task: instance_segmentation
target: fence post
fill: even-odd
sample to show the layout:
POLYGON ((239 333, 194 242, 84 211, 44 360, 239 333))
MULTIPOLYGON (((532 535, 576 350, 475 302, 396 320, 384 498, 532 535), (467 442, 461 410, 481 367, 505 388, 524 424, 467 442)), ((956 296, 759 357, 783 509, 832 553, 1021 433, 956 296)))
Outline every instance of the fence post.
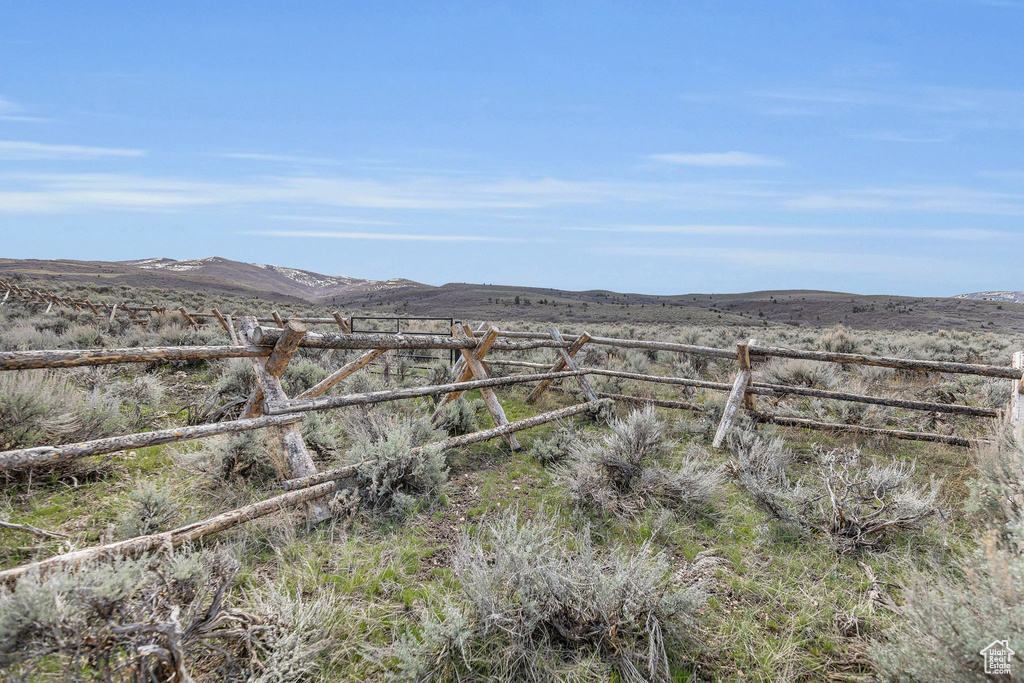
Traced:
POLYGON ((1024 443, 1024 399, 1024 351, 1018 351, 1013 354, 1013 362, 1012 364, 1015 369, 1022 370, 1022 378, 1012 380, 1013 384, 1011 399, 1009 419, 1013 427, 1014 434, 1018 442, 1024 443))
POLYGON ((730 394, 724 407, 722 417, 718 427, 712 444, 715 449, 721 447, 728 432, 731 428, 737 411, 746 395, 751 379, 751 371, 749 367, 749 355, 746 370, 741 366, 735 380, 730 394))
MULTIPOLYGON (((289 400, 281 384, 280 378, 306 333, 306 326, 296 321, 288 321, 269 358, 255 357, 251 359, 261 394, 268 403, 280 403, 289 400)), ((302 437, 301 430, 295 423, 275 427, 286 461, 286 471, 281 479, 290 479, 309 476, 316 473, 316 467, 302 437)), ((253 333, 257 324, 255 316, 241 316, 239 323, 242 340, 247 345, 253 344, 253 333)), ((310 521, 321 521, 329 517, 329 509, 324 501, 311 501, 306 504, 310 521)), ((252 396, 250 402, 256 409, 252 396)), ((257 410, 262 414, 262 405, 257 410)))
MULTIPOLYGON (((477 347, 469 351, 477 361, 482 361, 499 336, 499 330, 493 327, 485 333, 477 347)), ((473 378, 475 374, 468 361, 469 356, 465 356, 462 360, 461 370, 455 378, 455 382, 465 382, 473 378)), ((441 399, 440 406, 458 399, 462 392, 452 392, 441 399)), ((467 325, 463 325, 462 330, 466 338, 475 338, 474 334, 467 325)), ((481 327, 481 331, 490 325, 485 322, 481 327)), ((457 329, 453 324, 452 330, 457 329)), ((460 367, 457 363, 455 369, 460 367)))
MULTIPOLYGON (((587 401, 593 402, 598 400, 599 398, 592 388, 585 375, 580 374, 577 378, 578 382, 586 397, 587 401)), ((557 348, 559 353, 565 366, 570 370, 577 371, 580 369, 573 357, 566 348, 557 348)), ((564 341, 562 336, 556 327, 552 327, 550 331, 551 337, 556 341, 560 342, 564 341)), ((575 348, 578 351, 582 344, 575 348)), ((589 336, 585 331, 584 335, 589 336)))
MULTIPOLYGON (((573 343, 568 350, 562 349, 558 349, 564 354, 547 372, 558 372, 569 366, 565 357, 573 358, 578 352, 592 337, 585 330, 573 343)), ((545 380, 538 385, 529 395, 526 400, 528 404, 535 402, 548 387, 552 384, 553 380, 545 380)), ((557 329, 553 331, 557 334, 557 329)), ((561 341, 560 334, 558 340, 561 341)))
MULTIPOLYGON (((757 344, 757 339, 751 339, 746 343, 741 343, 737 344, 737 356, 739 364, 739 369, 742 371, 746 370, 752 374, 752 370, 749 347, 757 344)), ((753 394, 746 392, 746 387, 743 399, 743 407, 747 410, 755 410, 755 398, 753 394)))
MULTIPOLYGON (((500 334, 497 328, 492 327, 476 349, 461 349, 462 355, 466 362, 467 370, 474 379, 481 380, 488 379, 488 375, 481 361, 483 354, 477 357, 481 349, 485 352, 500 334)), ((509 424, 506 415, 492 388, 484 387, 480 389, 484 402, 494 421, 496 428, 509 424)), ((459 325, 453 325, 452 331, 455 336, 462 339, 469 339, 468 334, 459 325)), ((512 450, 516 450, 522 447, 513 433, 506 436, 512 450)))
POLYGON ((237 337, 234 331, 218 308, 214 307, 211 312, 229 335, 230 338, 233 345, 238 345, 237 337))

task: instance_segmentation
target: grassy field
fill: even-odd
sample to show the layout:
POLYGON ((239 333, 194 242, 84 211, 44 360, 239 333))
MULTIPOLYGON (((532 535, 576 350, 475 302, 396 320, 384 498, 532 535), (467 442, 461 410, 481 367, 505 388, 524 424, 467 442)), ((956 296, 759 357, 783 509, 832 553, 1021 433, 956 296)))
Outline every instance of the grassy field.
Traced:
MULTIPOLYGON (((585 416, 520 433, 520 451, 496 440, 409 462, 408 447, 443 437, 424 423, 435 407, 429 399, 320 413, 302 426, 321 469, 373 455, 393 467, 362 471, 351 492, 332 500, 333 519, 312 529, 292 515, 278 514, 175 552, 28 581, 0 595, 0 663, 15 680, 92 680, 101 674, 129 681, 147 671, 169 680, 187 670, 195 680, 482 680, 675 681, 986 680, 978 651, 996 637, 1024 645, 1023 576, 1019 547, 1021 450, 1009 440, 983 450, 741 424, 726 450, 709 449, 723 395, 595 377, 598 390, 692 400, 706 410, 635 413, 620 405, 613 425, 585 416), (848 483, 846 514, 866 526, 884 498, 880 519, 901 510, 890 526, 866 536, 837 521, 831 499, 848 483), (873 481, 868 499, 853 501, 862 481, 873 481)), ((0 519, 23 528, 0 530, 0 567, 7 568, 67 550, 185 524, 271 495, 278 470, 269 432, 88 458, 53 469, 7 474, 0 500, 0 519)), ((0 445, 3 449, 80 440, 194 422, 253 387, 246 361, 7 373, 0 377, 0 445)), ((593 333, 729 347, 748 336, 789 346, 1007 364, 1020 336, 993 332, 867 333, 852 329, 794 327, 731 319, 721 326, 632 322, 587 328, 593 333)), ((142 330, 65 312, 37 316, 11 306, 0 310, 0 349, 228 342, 218 329, 187 330, 169 319, 142 330)), ((872 368, 831 369, 793 361, 759 367, 758 379, 998 407, 1009 399, 1009 382, 953 378, 872 368)), ((832 421, 994 437, 999 427, 980 421, 790 398, 774 402, 774 411, 832 421)), ((585 364, 635 371, 728 381, 734 365, 664 352, 585 350, 585 364)), ((315 382, 348 359, 302 349, 284 379, 289 395, 315 382)), ((580 400, 569 383, 529 406, 522 387, 499 393, 510 421, 580 400)), ((393 358, 388 378, 365 372, 352 376, 336 393, 429 382, 393 358)), ((453 431, 492 426, 473 391, 448 426, 453 431)), ((181 303, 234 308, 249 302, 191 294, 181 303)), ((117 292, 141 299, 171 295, 156 289, 117 292)), ((550 349, 514 356, 550 362, 550 349)), ((514 329, 543 328, 536 320, 501 324, 514 329)))

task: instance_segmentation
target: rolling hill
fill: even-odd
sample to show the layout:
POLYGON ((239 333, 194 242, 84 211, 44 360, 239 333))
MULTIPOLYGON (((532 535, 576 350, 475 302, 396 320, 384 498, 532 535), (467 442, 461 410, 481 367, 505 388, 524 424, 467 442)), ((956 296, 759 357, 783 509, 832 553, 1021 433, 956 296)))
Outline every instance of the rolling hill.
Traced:
POLYGON ((860 330, 927 330, 950 329, 1024 333, 1024 292, 987 292, 950 297, 909 297, 893 295, 867 295, 811 290, 768 291, 727 294, 695 293, 665 296, 597 290, 573 291, 539 287, 453 283, 434 286, 403 279, 378 281, 323 274, 281 266, 240 262, 218 257, 185 260, 152 258, 121 262, 0 259, 0 277, 17 277, 31 280, 114 284, 264 299, 286 309, 315 306, 357 314, 453 317, 464 320, 528 320, 542 322, 576 323, 599 322, 761 326, 768 324, 819 327, 841 324, 860 330))

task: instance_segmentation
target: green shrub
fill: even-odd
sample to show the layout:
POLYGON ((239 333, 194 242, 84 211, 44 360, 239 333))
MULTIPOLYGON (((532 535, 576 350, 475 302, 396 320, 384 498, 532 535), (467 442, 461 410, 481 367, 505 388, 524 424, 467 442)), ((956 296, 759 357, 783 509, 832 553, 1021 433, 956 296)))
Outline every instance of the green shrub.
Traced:
POLYGON ((664 426, 651 407, 631 412, 626 418, 611 422, 612 432, 593 447, 582 444, 575 448, 572 456, 559 471, 559 478, 578 507, 601 510, 620 516, 632 516, 654 504, 664 505, 683 512, 701 515, 709 510, 722 482, 722 472, 710 467, 708 454, 702 450, 693 449, 685 456, 669 464, 665 456, 671 451, 664 437, 664 426))
POLYGON ((371 461, 360 468, 357 479, 363 506, 374 516, 401 520, 423 505, 429 505, 439 497, 442 485, 447 479, 448 471, 443 453, 439 447, 425 444, 443 439, 443 433, 432 429, 425 418, 413 419, 394 416, 387 428, 380 430, 378 438, 360 440, 345 454, 349 462, 371 461))
POLYGON ((882 676, 894 680, 919 681, 967 681, 1020 680, 1022 673, 1018 657, 1011 661, 1011 675, 1002 677, 985 674, 981 651, 995 640, 1008 639, 1010 647, 1019 651, 1024 643, 1024 535, 1021 476, 1024 471, 1024 447, 1005 431, 997 443, 981 451, 979 460, 980 478, 975 487, 975 503, 980 504, 983 523, 976 550, 962 557, 950 568, 931 563, 922 570, 914 570, 907 576, 900 621, 881 639, 875 641, 869 651, 882 676))
POLYGON ((113 397, 99 391, 83 392, 75 388, 66 378, 42 371, 27 371, 16 373, 0 373, 0 450, 88 440, 127 432, 127 420, 120 410, 120 402, 113 397))
POLYGON ((282 376, 282 386, 288 396, 294 396, 317 384, 329 374, 327 370, 315 362, 307 359, 295 359, 290 362, 282 376))
POLYGON ((434 424, 440 429, 451 435, 467 434, 479 430, 479 424, 477 418, 477 412, 483 404, 482 399, 468 400, 461 395, 458 399, 442 406, 438 411, 439 415, 434 420, 434 424))
POLYGON ((582 434, 570 426, 559 426, 551 435, 546 438, 536 440, 531 449, 530 454, 540 462, 547 465, 561 462, 570 456, 574 450, 580 447, 582 439, 582 434))
POLYGON ((153 483, 145 483, 130 494, 130 507, 122 517, 119 527, 119 531, 122 538, 129 538, 157 533, 166 530, 176 514, 176 507, 166 490, 158 489, 153 483))
POLYGON ((472 540, 463 538, 453 565, 462 590, 455 600, 441 607, 438 615, 424 614, 417 632, 408 634, 389 651, 395 681, 548 681, 561 680, 604 681, 616 675, 622 681, 670 681, 698 644, 697 615, 706 598, 704 587, 684 570, 675 571, 666 557, 645 544, 631 552, 619 547, 600 555, 587 532, 566 535, 550 522, 518 520, 515 515, 504 516, 472 540))

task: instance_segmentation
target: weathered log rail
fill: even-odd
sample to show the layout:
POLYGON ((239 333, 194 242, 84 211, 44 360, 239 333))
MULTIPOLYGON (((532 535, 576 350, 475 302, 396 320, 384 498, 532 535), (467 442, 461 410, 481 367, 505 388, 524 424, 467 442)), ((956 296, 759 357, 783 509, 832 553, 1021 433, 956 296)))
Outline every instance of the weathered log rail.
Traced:
POLYGON ((965 374, 998 378, 1020 379, 1021 371, 1013 367, 940 361, 918 360, 845 353, 801 350, 778 347, 751 345, 750 353, 766 356, 820 361, 837 363, 884 367, 910 370, 965 374))
POLYGON ((266 403, 265 408, 266 414, 272 415, 332 409, 356 405, 366 405, 427 396, 432 396, 454 392, 513 385, 582 376, 587 370, 576 370, 552 373, 524 374, 445 384, 397 389, 363 393, 290 400, 282 403, 266 403))
MULTIPOLYGON (((496 426, 431 444, 444 449, 504 437, 517 446, 513 433, 594 410, 602 401, 614 400, 696 411, 707 410, 700 402, 594 392, 585 377, 604 376, 641 382, 729 392, 714 444, 720 447, 738 412, 745 411, 754 419, 787 426, 969 446, 978 441, 964 436, 821 422, 804 418, 770 414, 753 406, 753 396, 787 397, 796 396, 879 405, 923 412, 993 418, 1002 412, 991 408, 856 394, 847 392, 755 382, 752 362, 775 357, 878 366, 925 372, 956 373, 1014 380, 1012 417, 1024 422, 1024 354, 1016 354, 1013 367, 799 350, 762 345, 753 340, 732 350, 665 342, 562 334, 554 327, 549 333, 511 332, 484 325, 475 333, 465 326, 454 326, 452 336, 430 335, 350 334, 338 316, 308 322, 336 322, 341 334, 309 333, 298 319, 271 318, 278 327, 260 327, 255 316, 240 316, 237 336, 232 315, 181 311, 194 320, 212 317, 228 329, 236 345, 0 352, 0 371, 78 367, 119 363, 144 363, 251 358, 261 387, 246 407, 252 413, 238 420, 113 437, 74 444, 28 448, 0 453, 0 472, 50 465, 76 458, 269 427, 277 432, 288 466, 279 485, 288 493, 165 533, 77 551, 0 573, 0 583, 15 580, 24 573, 104 557, 131 555, 176 546, 274 512, 305 505, 307 517, 315 521, 323 517, 321 498, 337 490, 340 481, 355 475, 360 463, 317 473, 296 424, 307 412, 431 396, 450 395, 480 388, 493 399, 488 405, 496 426), (390 349, 448 349, 462 352, 451 383, 330 396, 325 392, 390 349), (738 372, 732 383, 653 375, 579 366, 574 358, 585 344, 696 354, 738 362, 738 372), (575 377, 586 401, 509 423, 492 388, 539 383, 531 396, 536 398, 550 383, 575 377), (289 399, 280 386, 279 377, 299 348, 361 350, 366 352, 314 386, 289 399), (546 348, 556 352, 551 364, 486 358, 490 351, 519 351, 546 348), (488 377, 487 365, 518 366, 543 372, 488 377)), ((31 297, 38 305, 54 305, 55 297, 9 287, 4 299, 31 297)), ((84 301, 65 303, 112 315, 118 307, 84 301)))
POLYGON ((306 417, 301 414, 235 420, 195 426, 179 427, 150 432, 105 438, 72 444, 36 447, 0 452, 0 472, 65 462, 77 458, 104 454, 151 446, 199 439, 211 436, 293 424, 301 421, 306 417))

